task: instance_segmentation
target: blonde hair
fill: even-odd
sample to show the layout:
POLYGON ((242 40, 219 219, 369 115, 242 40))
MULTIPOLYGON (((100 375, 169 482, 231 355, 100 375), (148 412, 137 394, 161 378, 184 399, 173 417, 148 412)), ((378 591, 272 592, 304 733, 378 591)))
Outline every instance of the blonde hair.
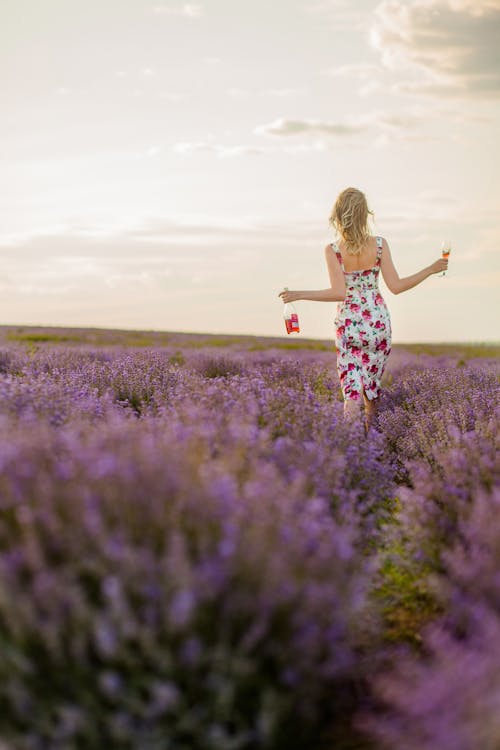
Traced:
POLYGON ((338 195, 328 221, 336 230, 345 243, 347 252, 352 255, 359 255, 370 235, 368 220, 369 215, 373 216, 373 212, 368 207, 364 193, 355 188, 350 187, 345 189, 338 195))

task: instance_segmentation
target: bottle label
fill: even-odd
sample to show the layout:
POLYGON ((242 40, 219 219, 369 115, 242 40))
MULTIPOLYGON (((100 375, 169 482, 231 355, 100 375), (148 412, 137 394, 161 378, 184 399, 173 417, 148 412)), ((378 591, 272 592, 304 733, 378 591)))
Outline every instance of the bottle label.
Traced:
POLYGON ((299 333, 300 331, 298 318, 298 314, 292 313, 289 317, 285 318, 285 321, 287 333, 292 333, 294 332, 299 333))
POLYGON ((289 308, 285 305, 284 314, 286 330, 287 333, 300 333, 299 322, 299 317, 297 313, 291 312, 289 308))

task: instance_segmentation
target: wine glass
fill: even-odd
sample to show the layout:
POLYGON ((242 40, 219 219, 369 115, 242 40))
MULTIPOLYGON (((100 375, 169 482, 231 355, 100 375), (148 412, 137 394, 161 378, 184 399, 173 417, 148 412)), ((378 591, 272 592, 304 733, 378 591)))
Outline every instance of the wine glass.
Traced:
MULTIPOLYGON (((451 251, 451 242, 448 240, 443 240, 441 247, 441 251, 442 257, 447 260, 451 251)), ((446 270, 444 270, 440 276, 445 276, 446 272, 446 270)))

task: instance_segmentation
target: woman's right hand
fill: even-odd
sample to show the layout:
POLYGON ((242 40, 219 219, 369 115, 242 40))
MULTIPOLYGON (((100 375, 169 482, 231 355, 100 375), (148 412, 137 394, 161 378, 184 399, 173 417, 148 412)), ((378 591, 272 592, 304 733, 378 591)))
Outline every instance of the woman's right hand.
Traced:
POLYGON ((448 259, 446 258, 441 258, 437 260, 431 265, 431 273, 433 274, 442 272, 448 269, 448 259))
POLYGON ((284 303, 293 302, 297 301, 301 299, 299 292, 287 290, 282 290, 278 295, 284 303))

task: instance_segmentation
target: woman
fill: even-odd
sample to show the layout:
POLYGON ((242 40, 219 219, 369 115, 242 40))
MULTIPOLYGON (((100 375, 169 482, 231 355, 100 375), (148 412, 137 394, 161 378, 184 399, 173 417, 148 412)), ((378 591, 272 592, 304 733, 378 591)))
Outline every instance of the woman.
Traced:
POLYGON ((449 261, 441 258, 411 276, 400 278, 393 263, 388 243, 384 238, 369 235, 368 217, 374 213, 368 209, 365 194, 354 188, 347 188, 338 195, 328 222, 337 230, 337 241, 325 246, 325 255, 332 288, 319 291, 284 291, 279 294, 285 303, 300 300, 338 302, 335 320, 336 334, 337 368, 344 400, 344 416, 349 419, 360 414, 364 400, 367 432, 371 424, 377 409, 382 377, 391 348, 391 321, 388 308, 377 287, 380 268, 387 287, 395 295, 413 288, 429 276, 447 269, 449 261))

